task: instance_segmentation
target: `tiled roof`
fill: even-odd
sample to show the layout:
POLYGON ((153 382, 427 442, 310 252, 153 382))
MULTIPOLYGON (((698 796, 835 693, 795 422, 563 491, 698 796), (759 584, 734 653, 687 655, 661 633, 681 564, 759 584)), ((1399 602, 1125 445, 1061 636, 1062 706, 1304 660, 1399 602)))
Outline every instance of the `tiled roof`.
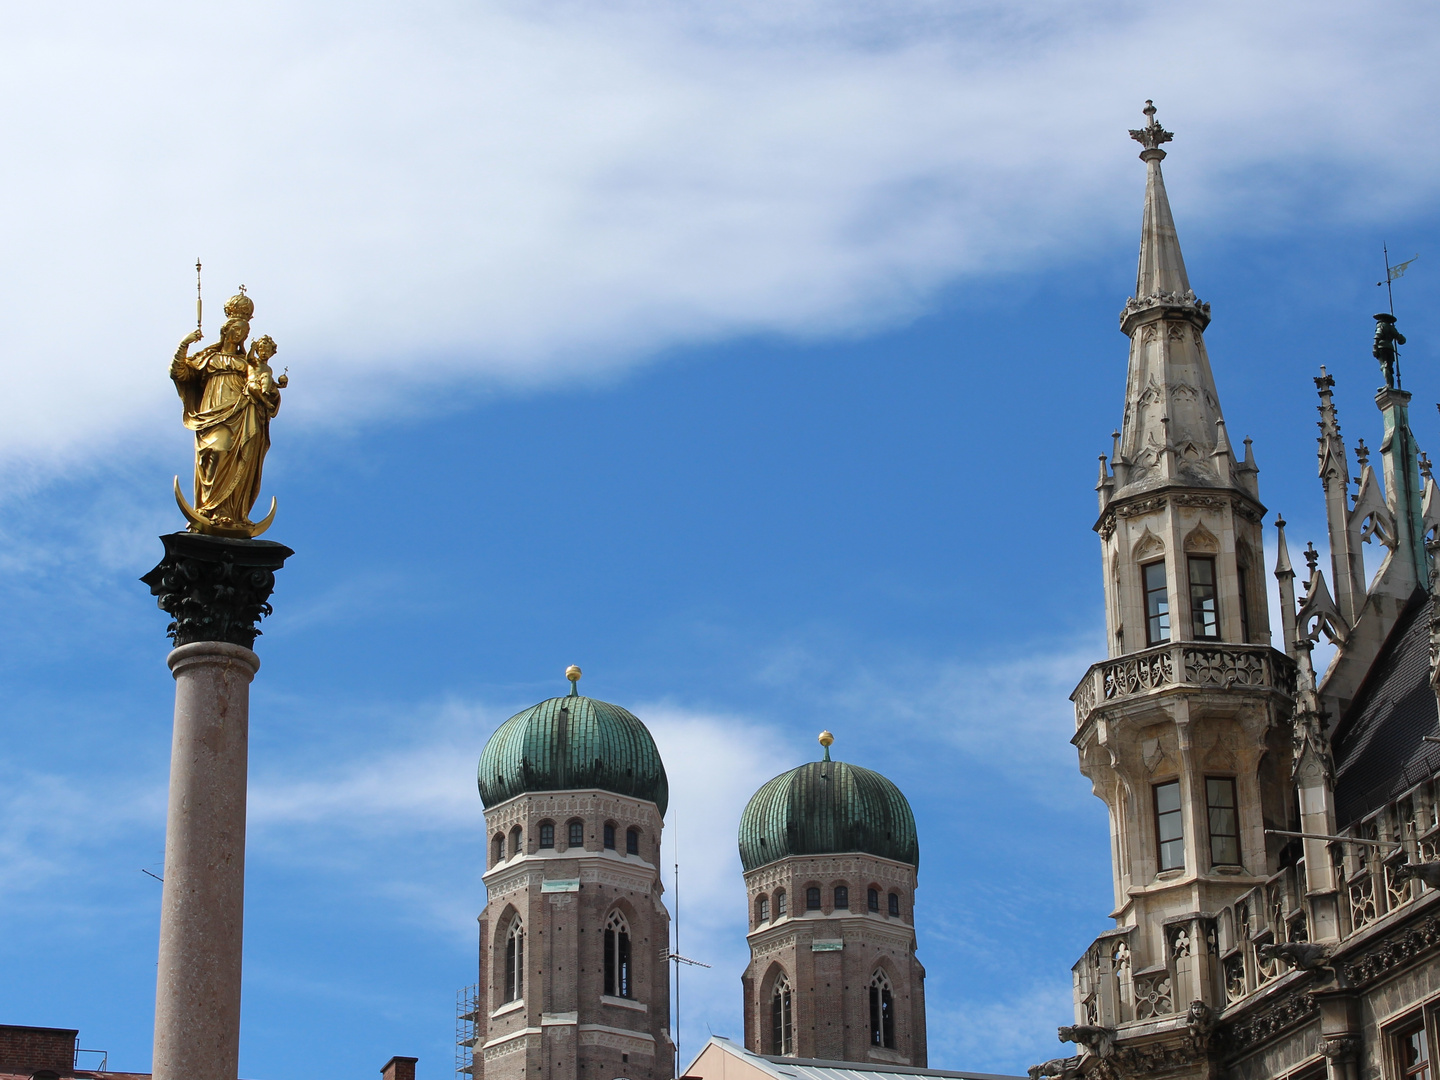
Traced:
POLYGON ((1440 710, 1430 680, 1429 627, 1434 601, 1421 591, 1416 593, 1401 615, 1351 705, 1334 732, 1332 744, 1336 768, 1336 820, 1339 828, 1349 827, 1420 780, 1440 771, 1440 745, 1425 742, 1422 736, 1440 733, 1440 710))

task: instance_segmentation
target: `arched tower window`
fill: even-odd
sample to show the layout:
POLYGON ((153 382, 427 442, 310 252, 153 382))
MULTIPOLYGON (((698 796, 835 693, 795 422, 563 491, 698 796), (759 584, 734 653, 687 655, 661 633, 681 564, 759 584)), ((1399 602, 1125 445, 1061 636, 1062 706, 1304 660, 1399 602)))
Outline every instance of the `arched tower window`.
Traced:
POLYGON ((821 910, 821 891, 819 887, 812 886, 807 888, 806 893, 806 910, 821 910))
POLYGON ((517 915, 511 923, 506 936, 504 982, 504 1002, 519 1000, 523 995, 524 945, 524 932, 522 919, 517 915))
POLYGON ((895 1048, 893 995, 891 983, 883 971, 877 970, 872 977, 869 988, 871 1045, 891 1049, 895 1048))
POLYGON ((756 919, 757 925, 766 923, 769 919, 769 902, 768 898, 762 895, 756 899, 755 905, 756 909, 756 919))
POLYGON ((632 960, 631 941, 628 925, 620 911, 614 911, 607 921, 604 933, 604 993, 610 997, 633 998, 632 960))
POLYGON ((867 902, 869 911, 880 912, 880 891, 874 887, 870 887, 867 892, 867 902))
POLYGON ((584 842, 584 826, 582 821, 578 820, 573 820, 568 823, 568 847, 575 848, 583 847, 584 842))
POLYGON ((787 979, 782 975, 776 982, 771 999, 771 1054, 778 1056, 792 1056, 794 1052, 793 1036, 792 991, 787 979))
POLYGON ((774 893, 775 909, 776 918, 784 917, 787 913, 787 895, 785 889, 779 889, 774 893))
POLYGON ((539 827, 539 837, 538 846, 543 849, 555 847, 555 827, 553 822, 542 822, 539 827))
POLYGON ((849 905, 848 886, 844 885, 835 885, 833 891, 833 906, 836 911, 848 911, 849 905))
POLYGON ((605 823, 603 831, 603 841, 605 849, 614 850, 616 846, 616 829, 614 823, 605 823))
POLYGON ((510 855, 513 856, 520 854, 523 834, 520 826, 516 825, 511 831, 510 836, 510 855))
POLYGON ((493 864, 497 865, 505 859, 505 838, 502 834, 498 834, 493 838, 492 845, 492 860, 493 864))
POLYGON ((892 892, 888 896, 888 912, 890 916, 895 917, 900 916, 900 899, 898 893, 892 892))
POLYGON ((632 828, 627 830, 626 837, 626 853, 632 855, 639 855, 639 829, 632 828))

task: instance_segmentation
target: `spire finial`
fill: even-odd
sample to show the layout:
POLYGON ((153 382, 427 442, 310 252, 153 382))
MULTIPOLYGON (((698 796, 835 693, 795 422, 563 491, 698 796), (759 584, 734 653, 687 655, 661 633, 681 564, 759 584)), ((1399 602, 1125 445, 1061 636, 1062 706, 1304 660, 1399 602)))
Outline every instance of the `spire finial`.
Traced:
POLYGON ((1155 152, 1162 158, 1166 155, 1160 148, 1161 144, 1173 140, 1173 133, 1164 130, 1155 119, 1156 109, 1152 101, 1147 99, 1145 107, 1142 111, 1147 118, 1147 125, 1141 129, 1131 129, 1129 133, 1132 139, 1141 143, 1143 147, 1141 158, 1148 161, 1147 155, 1155 152))
POLYGON ((1370 452, 1363 439, 1357 440, 1357 444, 1354 451, 1359 465, 1362 470, 1367 466, 1370 452))
POLYGON ((578 682, 582 675, 582 669, 577 665, 572 664, 565 670, 565 675, 571 684, 569 696, 578 696, 578 682))
POLYGON ((1426 481, 1432 480, 1433 463, 1428 457, 1427 453, 1421 452, 1418 457, 1418 463, 1421 474, 1426 481))
POLYGON ((1308 542, 1307 547, 1304 554, 1311 576, 1315 574, 1318 565, 1319 555, 1312 542, 1308 542))
POLYGON ((830 747, 834 741, 834 736, 829 730, 822 730, 818 738, 819 742, 824 749, 823 761, 830 761, 830 747))

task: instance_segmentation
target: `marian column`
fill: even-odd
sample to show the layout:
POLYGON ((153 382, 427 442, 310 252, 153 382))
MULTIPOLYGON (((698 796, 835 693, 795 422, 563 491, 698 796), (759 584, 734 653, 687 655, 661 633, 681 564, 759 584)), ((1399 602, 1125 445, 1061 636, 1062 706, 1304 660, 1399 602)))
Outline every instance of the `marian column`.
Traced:
POLYGON ((286 376, 275 377, 267 361, 276 348, 267 336, 245 349, 254 304, 242 291, 227 303, 219 341, 191 356, 188 348, 202 337, 198 329, 180 344, 169 370, 184 403, 184 422, 196 435, 195 505, 185 501, 176 478, 175 497, 190 524, 188 531, 161 536, 165 558, 142 579, 172 619, 167 632, 176 645, 167 658, 176 686, 157 988, 153 1072, 155 1080, 236 1080, 238 1069, 247 776, 249 685, 260 665, 252 648, 260 619, 269 613, 275 573, 293 552, 282 544, 256 539, 273 520, 275 505, 259 524, 250 520, 269 443, 269 422, 278 409, 286 376))

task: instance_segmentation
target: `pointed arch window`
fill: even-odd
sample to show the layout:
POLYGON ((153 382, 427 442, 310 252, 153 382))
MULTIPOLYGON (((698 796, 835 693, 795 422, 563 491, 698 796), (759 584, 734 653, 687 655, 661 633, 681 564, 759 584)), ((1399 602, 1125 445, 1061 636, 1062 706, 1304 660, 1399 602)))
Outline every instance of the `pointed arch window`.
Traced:
POLYGON ((895 1049, 894 1016, 894 1003, 892 985, 884 972, 877 970, 872 977, 869 988, 871 1045, 889 1049, 895 1049))
POLYGON ((771 999, 771 1054, 778 1056, 794 1056, 793 1034, 792 992, 788 979, 782 975, 776 982, 771 999))
POLYGON ((611 997, 633 998, 632 960, 631 939, 628 925, 620 911, 611 912, 604 931, 604 993, 611 997))
POLYGON ((524 947, 524 931, 522 919, 517 915, 512 921, 506 935, 504 981, 504 1002, 519 1000, 523 995, 524 947))

